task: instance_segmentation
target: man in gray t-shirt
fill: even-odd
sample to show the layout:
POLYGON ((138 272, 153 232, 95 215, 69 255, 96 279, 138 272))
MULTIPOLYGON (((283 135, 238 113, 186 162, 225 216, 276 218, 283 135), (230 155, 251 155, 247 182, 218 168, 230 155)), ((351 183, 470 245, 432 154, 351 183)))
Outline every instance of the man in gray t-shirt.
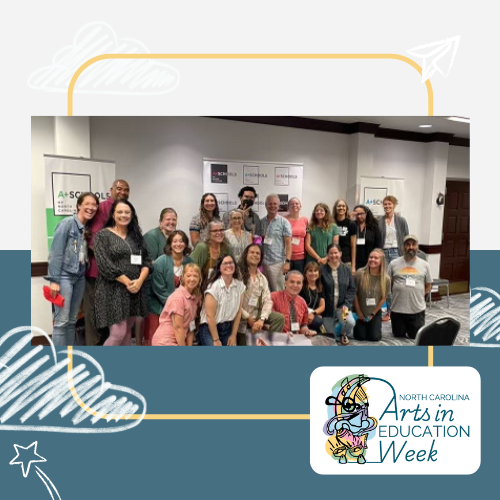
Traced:
POLYGON ((392 261, 388 268, 388 274, 391 279, 393 299, 391 309, 391 321, 393 336, 398 337, 406 337, 414 339, 419 329, 425 324, 426 294, 430 293, 432 285, 432 278, 429 264, 424 260, 416 256, 418 249, 418 238, 413 235, 407 235, 404 239, 403 256, 392 261))

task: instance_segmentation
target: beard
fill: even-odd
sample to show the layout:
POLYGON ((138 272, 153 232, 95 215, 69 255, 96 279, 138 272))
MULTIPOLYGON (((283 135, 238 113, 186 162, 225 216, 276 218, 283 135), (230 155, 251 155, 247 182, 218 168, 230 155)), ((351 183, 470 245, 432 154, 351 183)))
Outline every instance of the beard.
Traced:
POLYGON ((404 256, 406 260, 410 260, 415 258, 416 256, 416 250, 410 249, 408 250, 404 249, 404 256))

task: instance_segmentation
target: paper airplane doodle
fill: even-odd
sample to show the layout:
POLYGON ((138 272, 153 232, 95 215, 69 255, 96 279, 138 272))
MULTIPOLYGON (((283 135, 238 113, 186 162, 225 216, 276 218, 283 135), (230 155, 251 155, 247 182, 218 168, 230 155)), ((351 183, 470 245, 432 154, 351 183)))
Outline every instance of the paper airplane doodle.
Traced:
MULTIPOLYGON (((19 464, 21 465, 23 475, 26 479, 29 473, 31 464, 34 463, 46 462, 47 460, 36 452, 37 448, 38 442, 36 441, 27 447, 25 447, 15 444, 14 447, 17 453, 17 454, 9 463, 10 465, 19 464), (27 459, 34 456, 39 458, 37 459, 27 459), (27 466, 24 465, 27 461, 27 466), (32 448, 32 450, 28 452, 32 448)), ((52 482, 44 472, 39 467, 35 465, 36 473, 48 490, 53 500, 55 499, 53 493, 57 494, 57 499, 62 500, 57 490, 52 482)))
POLYGON ((407 50, 407 53, 415 57, 423 59, 422 66, 422 83, 427 80, 437 71, 445 77, 447 77, 453 64, 460 40, 460 35, 443 40, 423 45, 407 50), (450 52, 451 52, 450 56, 445 59, 445 56, 450 52), (446 61, 449 61, 446 69, 442 69, 446 67, 446 61))
POLYGON ((90 356, 85 352, 73 350, 71 355, 83 358, 84 362, 69 369, 70 361, 67 350, 57 352, 46 333, 35 327, 20 327, 12 330, 0 337, 0 413, 0 430, 15 430, 73 433, 107 433, 124 431, 138 425, 143 419, 146 412, 146 401, 142 395, 132 389, 112 384, 106 380, 102 367, 90 356), (31 347, 32 331, 40 332, 49 339, 51 356, 43 353, 48 349, 40 346, 31 347), (72 413, 71 420, 65 417, 72 413))
MULTIPOLYGON (((82 27, 75 35, 72 45, 65 46, 54 54, 52 63, 33 72, 28 78, 28 84, 30 88, 52 92, 67 92, 71 79, 80 66, 93 57, 105 54, 150 54, 148 48, 140 41, 130 38, 118 39, 114 31, 108 24, 101 22, 92 22, 82 27)), ((169 92, 176 88, 180 79, 178 70, 171 65, 151 59, 107 59, 93 64, 84 71, 77 81, 73 92, 77 93, 133 95, 157 95, 169 92)))
POLYGON ((471 346, 492 347, 500 347, 500 295, 492 289, 481 287, 476 287, 471 290, 470 306, 470 320, 471 346))

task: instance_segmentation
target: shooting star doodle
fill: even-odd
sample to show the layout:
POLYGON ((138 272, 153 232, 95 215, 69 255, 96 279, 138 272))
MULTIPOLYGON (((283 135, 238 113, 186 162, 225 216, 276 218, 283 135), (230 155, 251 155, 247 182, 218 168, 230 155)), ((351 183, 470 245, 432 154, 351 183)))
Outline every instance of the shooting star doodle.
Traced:
MULTIPOLYGON (((29 473, 31 464, 34 463, 48 462, 45 458, 41 456, 37 453, 37 448, 38 442, 36 441, 27 447, 25 447, 15 444, 13 445, 17 454, 9 463, 10 465, 19 464, 21 465, 23 475, 26 479, 29 473), (28 451, 33 448, 29 454, 29 456, 35 456, 39 459, 27 459, 28 451), (20 458, 22 454, 24 458, 20 458), (27 466, 25 466, 25 462, 27 462, 27 466)), ((57 490, 52 482, 46 474, 35 464, 36 473, 48 490, 53 500, 55 498, 53 494, 54 492, 58 499, 62 500, 57 490)))

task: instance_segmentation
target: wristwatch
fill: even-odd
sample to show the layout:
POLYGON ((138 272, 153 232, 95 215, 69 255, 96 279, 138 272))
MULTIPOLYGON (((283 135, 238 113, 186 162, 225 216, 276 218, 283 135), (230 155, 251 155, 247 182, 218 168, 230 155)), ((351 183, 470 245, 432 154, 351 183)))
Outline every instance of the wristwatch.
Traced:
POLYGON ((289 263, 292 261, 290 259, 286 259, 285 262, 285 263, 289 263))

